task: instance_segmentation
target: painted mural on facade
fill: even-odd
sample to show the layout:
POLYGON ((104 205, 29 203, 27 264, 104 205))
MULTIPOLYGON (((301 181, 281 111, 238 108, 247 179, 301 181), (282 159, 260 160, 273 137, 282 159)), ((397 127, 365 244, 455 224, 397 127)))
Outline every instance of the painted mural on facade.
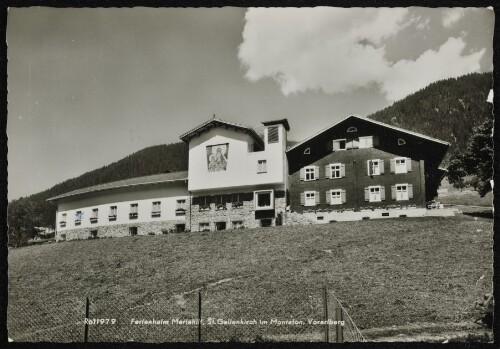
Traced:
POLYGON ((207 159, 208 171, 211 172, 225 171, 227 169, 228 153, 229 143, 224 143, 226 144, 222 144, 207 146, 207 159))

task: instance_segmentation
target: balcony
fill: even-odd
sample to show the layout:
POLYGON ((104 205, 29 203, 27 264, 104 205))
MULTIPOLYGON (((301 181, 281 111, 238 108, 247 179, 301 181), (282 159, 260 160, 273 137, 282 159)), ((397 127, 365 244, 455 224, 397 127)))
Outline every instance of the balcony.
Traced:
POLYGON ((138 213, 136 212, 132 212, 134 213, 129 213, 129 219, 137 219, 138 217, 138 213))

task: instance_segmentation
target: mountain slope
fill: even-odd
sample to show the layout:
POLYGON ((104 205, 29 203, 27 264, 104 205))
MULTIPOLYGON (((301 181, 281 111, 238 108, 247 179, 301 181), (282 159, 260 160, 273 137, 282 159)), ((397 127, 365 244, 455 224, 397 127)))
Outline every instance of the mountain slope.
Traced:
POLYGON ((388 124, 424 134, 450 142, 450 147, 445 161, 465 147, 472 133, 473 128, 483 123, 488 117, 492 117, 492 104, 485 102, 493 83, 492 73, 474 73, 455 78, 446 79, 431 84, 426 87, 382 110, 368 116, 368 117, 388 124))

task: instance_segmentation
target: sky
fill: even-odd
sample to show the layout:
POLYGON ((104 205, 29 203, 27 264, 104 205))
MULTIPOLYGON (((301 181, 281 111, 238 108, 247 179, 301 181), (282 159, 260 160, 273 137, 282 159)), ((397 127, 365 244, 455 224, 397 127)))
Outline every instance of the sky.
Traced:
POLYGON ((288 139, 299 141, 350 114, 367 115, 379 110, 435 81, 474 72, 492 72, 494 12, 484 8, 353 8, 252 8, 174 9, 139 8, 85 9, 33 7, 9 9, 7 26, 8 62, 8 200, 37 193, 65 180, 111 163, 148 146, 178 142, 180 135, 215 115, 223 119, 259 128, 261 121, 288 118, 291 128, 288 139))

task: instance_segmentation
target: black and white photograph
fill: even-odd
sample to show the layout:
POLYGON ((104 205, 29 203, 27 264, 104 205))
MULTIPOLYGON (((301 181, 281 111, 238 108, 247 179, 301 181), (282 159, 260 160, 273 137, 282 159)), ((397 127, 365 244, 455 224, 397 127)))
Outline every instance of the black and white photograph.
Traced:
POLYGON ((154 343, 194 342, 199 343, 345 343, 374 342, 493 343, 493 167, 493 39, 496 15, 493 7, 284 7, 156 8, 148 7, 82 8, 33 6, 8 8, 7 18, 8 284, 7 328, 9 342, 154 343))

